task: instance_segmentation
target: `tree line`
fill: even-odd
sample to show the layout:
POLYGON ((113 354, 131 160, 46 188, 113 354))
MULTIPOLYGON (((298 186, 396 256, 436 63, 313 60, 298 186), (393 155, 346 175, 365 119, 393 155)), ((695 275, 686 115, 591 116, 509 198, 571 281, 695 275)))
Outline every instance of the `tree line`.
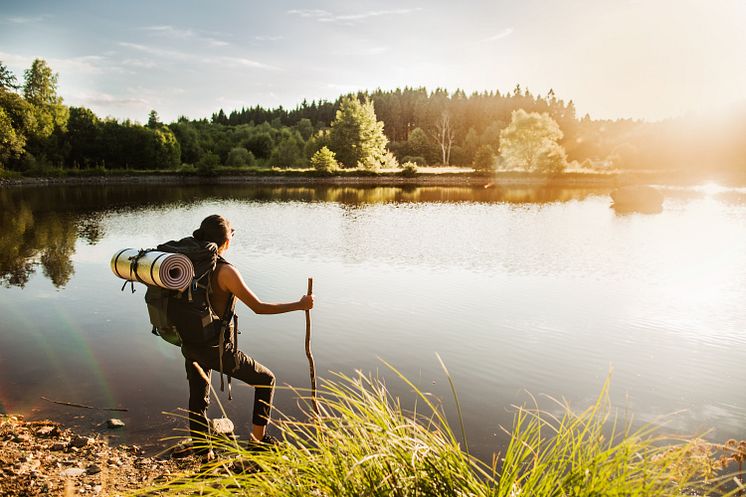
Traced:
POLYGON ((375 169, 405 165, 416 172, 416 166, 435 165, 469 166, 487 172, 495 169, 558 172, 568 167, 595 170, 625 169, 690 171, 706 168, 729 171, 746 171, 746 115, 740 114, 713 123, 681 118, 652 123, 636 120, 596 120, 577 114, 573 100, 565 101, 551 91, 539 96, 518 85, 511 92, 449 92, 443 89, 408 88, 348 94, 333 101, 304 101, 294 109, 253 107, 215 113, 208 119, 178 118, 174 123, 162 123, 156 111, 151 111, 146 123, 98 117, 86 107, 66 107, 57 92, 57 76, 44 60, 38 58, 24 74, 22 84, 0 61, 0 167, 23 172, 51 169, 167 169, 213 173, 223 168, 277 167, 282 168, 314 168, 328 172, 341 168, 375 169))

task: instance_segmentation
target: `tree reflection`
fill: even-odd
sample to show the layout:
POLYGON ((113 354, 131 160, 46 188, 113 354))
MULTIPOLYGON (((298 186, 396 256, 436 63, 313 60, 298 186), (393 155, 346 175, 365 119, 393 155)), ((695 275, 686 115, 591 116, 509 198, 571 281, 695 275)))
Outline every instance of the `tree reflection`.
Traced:
POLYGON ((602 188, 557 187, 552 185, 488 187, 466 185, 428 186, 412 184, 389 186, 365 186, 342 184, 310 185, 250 185, 242 184, 178 185, 97 185, 0 188, 0 285, 24 287, 38 268, 58 288, 64 287, 75 273, 72 258, 78 238, 94 246, 106 236, 103 219, 111 212, 143 210, 217 199, 243 202, 333 202, 352 210, 362 210, 369 205, 388 203, 443 203, 466 202, 493 203, 544 203, 577 200, 606 191, 602 188))
POLYGON ((47 199, 34 195, 22 195, 19 191, 3 190, 0 194, 0 204, 2 211, 0 218, 0 229, 3 235, 0 239, 0 283, 7 287, 13 286, 24 287, 38 266, 42 267, 43 273, 58 288, 64 287, 69 281, 74 273, 74 267, 71 260, 78 235, 78 227, 74 216, 69 213, 51 210, 49 206, 54 204, 47 199))

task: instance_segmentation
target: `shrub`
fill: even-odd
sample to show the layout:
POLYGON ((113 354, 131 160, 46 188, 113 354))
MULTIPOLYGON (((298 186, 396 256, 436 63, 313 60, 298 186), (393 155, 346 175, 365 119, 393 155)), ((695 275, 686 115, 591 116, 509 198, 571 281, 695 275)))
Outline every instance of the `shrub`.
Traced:
POLYGON ((418 170, 417 164, 409 161, 402 164, 402 169, 400 174, 405 177, 416 177, 418 170))
POLYGON ((339 164, 336 159, 336 154, 329 149, 328 147, 324 146, 313 154, 310 160, 311 167, 312 167, 317 171, 324 173, 332 173, 340 169, 339 164))

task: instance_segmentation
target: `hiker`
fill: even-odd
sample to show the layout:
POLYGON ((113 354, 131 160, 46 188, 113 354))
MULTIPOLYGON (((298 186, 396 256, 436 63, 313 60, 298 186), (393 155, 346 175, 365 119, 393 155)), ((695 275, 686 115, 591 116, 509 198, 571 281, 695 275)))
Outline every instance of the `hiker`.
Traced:
MULTIPOLYGON (((184 357, 189 385, 189 426, 192 440, 204 439, 207 425, 206 412, 209 401, 209 376, 211 370, 221 371, 256 388, 252 416, 252 441, 267 444, 276 443, 275 439, 265 432, 269 421, 275 382, 275 376, 270 370, 238 349, 236 343, 235 322, 224 332, 225 340, 221 363, 220 345, 216 342, 208 345, 183 344, 181 348, 184 357), (195 361, 207 376, 207 381, 194 365, 195 361)), ((221 258, 230 247, 234 231, 227 219, 219 215, 212 215, 205 218, 198 229, 193 232, 194 239, 201 242, 212 242, 217 244, 219 259, 210 281, 209 303, 217 316, 231 316, 236 297, 257 314, 277 314, 289 312, 310 310, 314 304, 313 295, 305 295, 295 302, 285 303, 267 303, 260 300, 247 286, 238 270, 221 258)), ((204 448, 203 453, 209 452, 204 448)))

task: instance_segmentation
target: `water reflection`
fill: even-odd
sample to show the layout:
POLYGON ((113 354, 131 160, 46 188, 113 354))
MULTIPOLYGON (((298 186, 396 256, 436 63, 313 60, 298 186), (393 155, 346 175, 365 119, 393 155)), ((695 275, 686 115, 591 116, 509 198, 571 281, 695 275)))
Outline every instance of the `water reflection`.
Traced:
POLYGON ((3 234, 0 244, 0 281, 5 287, 13 286, 24 287, 37 269, 41 266, 43 274, 58 288, 64 287, 75 272, 71 260, 78 237, 89 244, 96 244, 105 236, 102 220, 107 212, 139 210, 188 204, 198 199, 235 200, 258 202, 331 202, 350 207, 363 207, 367 205, 393 203, 446 203, 465 202, 517 204, 563 202, 586 199, 590 195, 607 193, 603 188, 505 187, 484 188, 480 187, 432 187, 410 186, 394 187, 217 185, 195 186, 179 186, 131 185, 95 186, 71 186, 25 187, 0 189, 0 229, 3 234))

